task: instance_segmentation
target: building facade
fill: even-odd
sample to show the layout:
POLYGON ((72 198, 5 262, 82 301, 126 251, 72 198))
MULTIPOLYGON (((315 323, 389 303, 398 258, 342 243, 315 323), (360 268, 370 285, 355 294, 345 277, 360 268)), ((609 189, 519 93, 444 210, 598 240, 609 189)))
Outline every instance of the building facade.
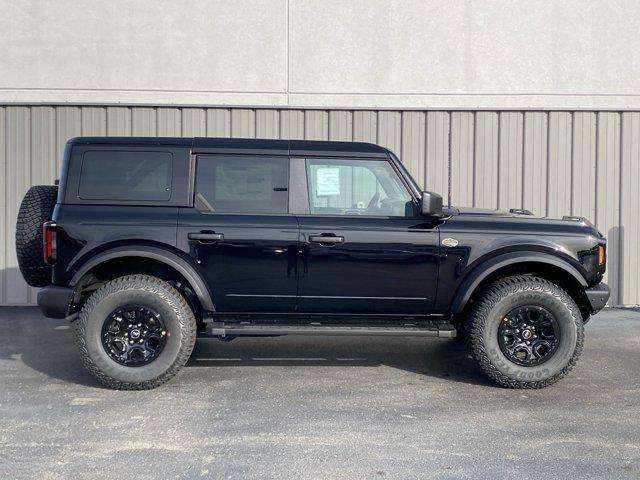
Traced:
POLYGON ((374 142, 394 150, 424 188, 438 192, 455 205, 494 208, 526 208, 541 216, 581 215, 590 218, 609 239, 608 283, 613 286, 611 305, 640 305, 640 188, 640 61, 635 52, 640 44, 640 8, 634 1, 492 2, 285 0, 223 0, 210 2, 118 1, 87 4, 78 0, 52 2, 0 0, 0 176, 0 305, 33 305, 36 292, 25 285, 17 269, 13 240, 18 205, 28 186, 51 182, 58 176, 62 149, 68 137, 87 135, 216 136, 323 139, 374 142))

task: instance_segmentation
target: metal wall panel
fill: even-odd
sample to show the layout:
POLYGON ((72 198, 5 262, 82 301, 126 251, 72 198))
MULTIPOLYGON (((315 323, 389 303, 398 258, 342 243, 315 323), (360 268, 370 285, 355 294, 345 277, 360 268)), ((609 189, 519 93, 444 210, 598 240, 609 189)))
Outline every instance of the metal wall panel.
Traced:
POLYGON ((402 157, 402 133, 401 112, 387 111, 380 111, 378 114, 378 123, 377 142, 378 144, 395 152, 398 156, 402 157))
POLYGON ((640 190, 637 185, 640 174, 640 112, 454 111, 294 110, 235 108, 177 108, 94 106, 35 106, 0 106, 0 283, 0 305, 22 305, 35 303, 35 290, 27 287, 17 269, 14 247, 15 219, 20 201, 29 185, 53 182, 60 172, 60 161, 66 139, 77 135, 202 136, 319 139, 374 142, 389 147, 400 156, 420 185, 439 193, 451 204, 492 208, 527 208, 539 215, 560 216, 566 214, 581 215, 592 219, 609 240, 607 280, 613 288, 611 305, 640 305, 640 190))
POLYGON ((279 111, 266 109, 264 110, 256 110, 256 137, 266 139, 275 139, 280 138, 280 132, 279 111))
POLYGON ((231 137, 231 113, 229 109, 212 109, 207 109, 207 136, 216 137, 231 137))
POLYGON ((19 273, 15 251, 14 235, 20 197, 29 187, 31 183, 30 170, 31 148, 31 125, 30 118, 31 110, 27 107, 6 107, 5 154, 6 163, 5 180, 5 194, 8 198, 5 208, 6 215, 5 220, 6 237, 5 250, 5 263, 2 267, 5 273, 4 292, 4 303, 9 304, 28 304, 33 303, 31 292, 19 273))
POLYGON ((427 117, 426 124, 427 131, 426 136, 426 163, 425 174, 426 178, 422 179, 417 179, 418 183, 425 189, 440 193, 447 204, 450 200, 450 113, 434 111, 425 113, 427 117))
POLYGON ((474 161, 474 120, 475 114, 472 112, 452 112, 450 116, 450 143, 451 153, 450 176, 450 189, 452 202, 467 206, 473 206, 474 161))
MULTIPOLYGON (((619 113, 599 112, 597 119, 598 132, 597 139, 597 164, 598 170, 596 175, 595 169, 596 165, 594 154, 592 167, 590 163, 590 180, 597 181, 594 188, 586 196, 595 207, 595 222, 601 232, 605 233, 608 239, 608 267, 604 280, 610 284, 612 291, 611 304, 623 304, 620 294, 620 225, 620 192, 621 188, 620 179, 620 127, 621 117, 619 113)), ((581 184, 574 184, 574 191, 581 189, 588 190, 593 184, 589 182, 585 185, 581 184)), ((589 214, 581 213, 589 218, 594 218, 589 214)), ((640 199, 640 194, 635 196, 640 199)))
POLYGON ((619 265, 620 297, 622 303, 639 303, 638 294, 640 287, 640 265, 639 250, 640 240, 640 197, 639 193, 640 167, 640 112, 624 112, 622 116, 621 147, 621 164, 620 169, 621 181, 621 193, 620 248, 619 265))
POLYGON ((596 114, 592 112, 575 112, 573 116, 572 130, 573 140, 572 146, 573 150, 572 184, 572 214, 584 216, 593 219, 595 214, 595 182, 596 160, 596 114))
POLYGON ((548 116, 546 112, 526 112, 524 116, 523 161, 524 176, 523 181, 523 206, 538 215, 546 215, 547 205, 546 196, 548 152, 547 142, 548 124, 547 126, 548 116))
POLYGON ((197 136, 199 137, 206 136, 206 114, 205 109, 199 108, 186 108, 182 110, 182 136, 197 136))
POLYGON ((353 137, 353 116, 351 111, 329 111, 329 139, 333 141, 351 141, 353 137))
POLYGON ((524 114, 520 112, 500 112, 499 117, 499 129, 498 133, 499 141, 498 192, 498 208, 506 210, 510 208, 523 208, 523 166, 524 150, 523 146, 524 124, 524 114))
POLYGON ((353 141, 377 143, 377 126, 378 122, 377 113, 374 111, 357 111, 353 113, 353 141))
POLYGON ((571 205, 572 147, 571 113, 566 112, 550 112, 548 120, 548 165, 546 194, 547 198, 547 215, 556 217, 564 215, 571 211, 571 205))
POLYGON ((422 185, 424 185, 426 163, 425 159, 426 151, 426 116, 425 112, 402 112, 401 139, 401 152, 395 153, 405 159, 404 162, 407 168, 415 179, 422 185))
POLYGON ((498 114, 495 112, 478 112, 475 114, 474 151, 475 158, 474 163, 473 188, 474 189, 473 200, 473 205, 477 207, 495 209, 497 208, 498 196, 498 172, 499 162, 498 153, 499 149, 498 144, 498 114))

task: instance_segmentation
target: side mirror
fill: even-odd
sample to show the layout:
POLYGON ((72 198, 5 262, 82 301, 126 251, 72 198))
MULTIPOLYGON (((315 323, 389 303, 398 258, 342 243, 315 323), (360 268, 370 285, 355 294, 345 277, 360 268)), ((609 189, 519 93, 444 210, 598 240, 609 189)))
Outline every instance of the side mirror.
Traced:
POLYGON ((438 217, 443 217, 443 203, 442 196, 438 194, 432 192, 424 191, 420 202, 420 207, 421 215, 425 216, 438 217))

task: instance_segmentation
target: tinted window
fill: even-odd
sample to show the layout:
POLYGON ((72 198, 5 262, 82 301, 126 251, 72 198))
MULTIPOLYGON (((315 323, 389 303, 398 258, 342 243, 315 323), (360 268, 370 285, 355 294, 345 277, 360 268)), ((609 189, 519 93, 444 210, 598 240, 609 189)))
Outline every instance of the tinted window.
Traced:
POLYGON ((411 197, 395 171, 387 161, 365 160, 322 160, 308 159, 307 164, 307 173, 309 192, 310 213, 320 215, 408 216, 413 214, 411 197))
POLYGON ((83 157, 79 188, 79 198, 93 200, 150 201, 168 201, 171 196, 172 154, 167 152, 116 151, 87 151, 83 157))
POLYGON ((215 213, 241 213, 280 214, 287 213, 288 207, 288 159, 284 158, 254 157, 232 157, 200 156, 198 159, 196 205, 199 209, 215 213))

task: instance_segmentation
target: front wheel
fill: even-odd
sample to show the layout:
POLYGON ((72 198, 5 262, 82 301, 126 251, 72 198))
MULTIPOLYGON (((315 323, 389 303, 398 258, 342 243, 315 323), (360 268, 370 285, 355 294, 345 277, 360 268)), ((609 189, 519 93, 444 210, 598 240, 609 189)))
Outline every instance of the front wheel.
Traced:
POLYGON ((556 382, 572 369, 581 353, 584 339, 584 327, 580 312, 574 301, 563 289, 544 279, 528 276, 515 276, 499 280, 487 288, 475 304, 465 329, 472 354, 484 372, 497 383, 508 388, 543 388, 556 382))
POLYGON ((129 275, 110 281, 93 293, 83 307, 76 323, 76 340, 84 366, 106 387, 127 390, 138 390, 155 388, 173 377, 187 361, 194 347, 196 336, 196 322, 192 311, 183 296, 167 282, 148 275, 129 275))

